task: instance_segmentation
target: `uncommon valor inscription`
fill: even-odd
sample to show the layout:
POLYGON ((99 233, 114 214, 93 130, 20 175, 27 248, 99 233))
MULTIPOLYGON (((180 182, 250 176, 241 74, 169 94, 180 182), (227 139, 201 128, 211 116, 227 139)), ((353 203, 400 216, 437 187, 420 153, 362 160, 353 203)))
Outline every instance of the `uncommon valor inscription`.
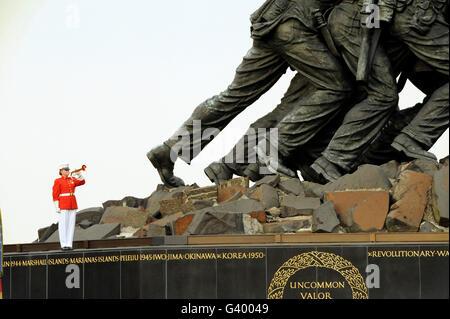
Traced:
POLYGON ((367 287, 363 278, 359 271, 352 263, 337 255, 330 253, 313 251, 293 257, 280 267, 275 274, 268 289, 268 299, 280 299, 284 298, 287 291, 294 292, 294 295, 302 299, 335 299, 338 292, 347 290, 350 292, 353 299, 368 299, 367 287), (319 272, 338 279, 339 280, 324 281, 298 280, 302 274, 315 269, 319 272))

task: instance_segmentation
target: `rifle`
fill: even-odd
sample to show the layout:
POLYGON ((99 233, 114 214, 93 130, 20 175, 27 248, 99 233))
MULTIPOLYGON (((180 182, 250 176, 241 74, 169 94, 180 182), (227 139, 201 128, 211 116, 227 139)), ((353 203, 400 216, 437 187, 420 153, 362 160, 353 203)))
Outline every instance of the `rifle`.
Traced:
POLYGON ((318 29, 319 29, 323 38, 324 39, 327 46, 332 54, 337 57, 341 57, 336 47, 330 32, 327 26, 327 23, 320 10, 319 9, 315 9, 314 11, 313 9, 313 16, 318 29))
POLYGON ((378 45, 381 34, 381 29, 379 25, 375 26, 369 25, 369 20, 371 16, 372 12, 372 8, 378 3, 377 0, 364 0, 363 6, 361 12, 361 31, 362 37, 356 79, 359 82, 367 82, 371 69, 372 64, 378 45))

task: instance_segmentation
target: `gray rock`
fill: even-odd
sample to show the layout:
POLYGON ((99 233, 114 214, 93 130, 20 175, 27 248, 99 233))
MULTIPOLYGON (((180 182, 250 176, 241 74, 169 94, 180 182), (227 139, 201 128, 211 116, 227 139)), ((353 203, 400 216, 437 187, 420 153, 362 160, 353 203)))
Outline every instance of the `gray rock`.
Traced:
POLYGON ((391 179, 395 179, 397 177, 397 173, 400 165, 401 164, 394 160, 393 160, 381 165, 380 166, 380 167, 387 177, 391 179))
POLYGON ((319 207, 321 203, 319 198, 309 198, 301 196, 288 195, 281 198, 281 217, 285 218, 286 217, 290 217, 302 215, 312 215, 315 209, 319 207))
POLYGON ((304 189, 305 195, 305 197, 315 197, 323 199, 324 195, 324 185, 319 184, 311 182, 304 181, 302 184, 304 189))
POLYGON ((280 181, 278 188, 287 194, 292 194, 298 196, 305 196, 305 192, 302 184, 300 180, 296 178, 288 178, 290 179, 280 181))
POLYGON ((324 186, 325 192, 331 192, 349 190, 377 189, 389 190, 392 186, 392 185, 383 169, 378 166, 366 164, 358 167, 357 171, 352 174, 348 174, 343 176, 336 181, 328 184, 324 186))
POLYGON ((186 236, 163 236, 159 237, 153 237, 152 240, 152 245, 155 246, 174 246, 174 245, 178 246, 183 245, 188 245, 188 237, 186 236))
POLYGON ((105 210, 110 207, 118 206, 120 206, 118 207, 123 206, 121 200, 109 200, 103 203, 102 204, 102 205, 104 209, 105 210))
POLYGON ((264 207, 262 203, 252 199, 243 199, 235 201, 223 203, 216 206, 210 208, 206 208, 206 211, 213 212, 228 213, 226 212, 243 213, 248 213, 264 211, 264 207))
POLYGON ((211 211, 206 211, 204 210, 200 212, 194 213, 194 217, 191 223, 185 231, 184 235, 206 235, 229 234, 244 234, 245 232, 243 218, 244 214, 240 213, 221 212, 211 211))
POLYGON ((120 200, 111 200, 107 201, 102 204, 105 211, 108 207, 119 206, 127 207, 138 208, 142 207, 145 208, 147 204, 147 198, 142 199, 131 196, 127 196, 120 200))
POLYGON ((280 180, 280 176, 278 175, 267 175, 260 180, 254 183, 254 184, 252 187, 252 189, 254 189, 259 186, 265 184, 275 187, 279 184, 280 180))
POLYGON ((104 212, 104 211, 103 207, 92 207, 94 208, 89 208, 78 211, 76 215, 76 224, 79 224, 81 221, 86 220, 90 221, 94 224, 98 224, 100 221, 104 212))
POLYGON ((53 224, 47 227, 39 229, 38 232, 38 242, 45 242, 54 232, 58 230, 58 224, 56 223, 53 224))
POLYGON ((439 161, 439 169, 443 168, 447 166, 448 168, 449 164, 449 156, 448 156, 444 158, 439 161))
POLYGON ((444 231, 432 223, 428 221, 424 221, 420 226, 420 232, 431 233, 440 232, 444 232, 444 231))
POLYGON ((321 232, 332 233, 335 228, 340 225, 340 222, 335 211, 334 206, 334 201, 330 201, 325 203, 315 210, 314 209, 313 215, 312 232, 321 232))
POLYGON ((94 224, 93 222, 86 219, 82 221, 78 224, 82 229, 86 229, 90 227, 94 224))
MULTIPOLYGON (((97 240, 105 239, 110 237, 116 235, 120 234, 120 223, 113 223, 111 224, 99 224, 91 226, 87 229, 83 229, 79 227, 75 227, 74 237, 74 241, 97 240)), ((59 231, 55 231, 45 242, 49 243, 54 242, 59 242, 59 231)))
POLYGON ((435 172, 433 179, 433 190, 436 206, 439 212, 439 223, 441 226, 448 227, 449 225, 449 165, 435 172))
POLYGON ((417 159, 405 165, 404 170, 411 170, 419 173, 423 173, 428 175, 429 176, 433 177, 435 173, 438 169, 438 164, 433 161, 429 160, 421 159, 417 159))
POLYGON ((216 201, 210 200, 205 200, 193 199, 195 200, 191 200, 192 204, 196 211, 197 210, 198 210, 214 206, 215 202, 216 201))
POLYGON ((243 214, 242 217, 243 218, 244 234, 249 235, 253 235, 260 234, 264 233, 263 226, 257 219, 252 217, 248 214, 243 214))
POLYGON ((262 203, 265 210, 275 207, 279 207, 279 198, 277 190, 273 187, 267 184, 263 184, 257 188, 250 196, 250 198, 255 199, 262 203))

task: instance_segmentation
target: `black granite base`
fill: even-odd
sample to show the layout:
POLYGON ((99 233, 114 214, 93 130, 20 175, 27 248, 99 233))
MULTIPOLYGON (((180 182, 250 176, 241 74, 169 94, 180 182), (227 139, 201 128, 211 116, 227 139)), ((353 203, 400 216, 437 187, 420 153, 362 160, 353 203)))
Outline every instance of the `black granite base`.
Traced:
POLYGON ((172 299, 363 299, 411 298, 416 299, 449 299, 449 244, 433 245, 371 245, 287 246, 281 245, 226 247, 171 247, 89 250, 77 250, 69 252, 53 252, 6 255, 4 259, 3 296, 7 299, 28 298, 38 299, 53 298, 172 299))

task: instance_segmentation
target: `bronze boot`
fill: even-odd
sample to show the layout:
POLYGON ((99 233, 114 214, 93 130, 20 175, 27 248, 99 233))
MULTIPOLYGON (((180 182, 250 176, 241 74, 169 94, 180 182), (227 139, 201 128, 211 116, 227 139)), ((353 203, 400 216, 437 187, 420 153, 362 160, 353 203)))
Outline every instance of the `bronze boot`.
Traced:
POLYGON ((334 164, 326 159, 326 158, 322 156, 317 159, 311 166, 312 169, 319 175, 320 175, 327 180, 325 181, 331 182, 335 181, 342 176, 338 169, 338 167, 334 164))
POLYGON ((172 160, 170 155, 171 151, 169 146, 163 144, 156 147, 147 153, 147 157, 155 168, 157 169, 161 179, 165 186, 172 188, 180 187, 185 185, 184 181, 173 174, 174 167, 174 163, 172 160))
POLYGON ((212 182, 219 186, 221 182, 223 182, 232 179, 233 175, 233 174, 229 168, 223 163, 219 162, 214 162, 204 169, 204 171, 207 176, 210 180, 212 182))
POLYGON ((419 144, 406 134, 402 133, 396 137, 391 145, 394 149, 405 154, 409 157, 415 159, 422 159, 429 160, 437 162, 437 159, 435 155, 431 153, 424 150, 419 144))

